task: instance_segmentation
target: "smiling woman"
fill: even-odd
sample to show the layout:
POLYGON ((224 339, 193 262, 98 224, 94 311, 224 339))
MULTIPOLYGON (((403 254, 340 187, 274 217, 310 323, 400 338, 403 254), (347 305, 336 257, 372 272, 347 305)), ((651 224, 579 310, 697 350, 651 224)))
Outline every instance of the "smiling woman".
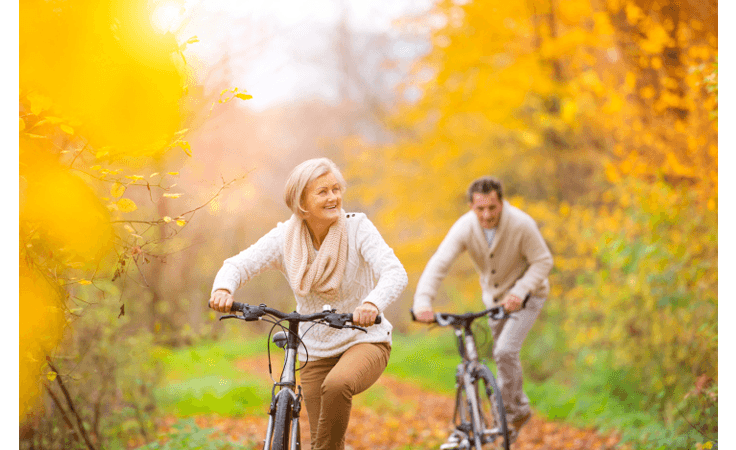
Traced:
POLYGON ((309 418, 312 450, 342 450, 351 410, 352 397, 368 388, 376 381, 387 365, 391 347, 392 325, 383 317, 380 324, 374 324, 376 318, 401 294, 408 281, 406 270, 365 214, 343 212, 342 196, 346 183, 335 163, 326 158, 316 158, 302 163, 293 169, 287 180, 284 195, 285 202, 293 214, 289 220, 278 225, 254 244, 233 257, 227 259, 215 277, 209 307, 221 312, 230 312, 235 291, 257 275, 270 269, 279 270, 284 274, 295 295, 297 311, 301 314, 320 312, 327 303, 340 312, 352 312, 353 324, 368 327, 366 333, 355 333, 351 330, 313 329, 307 334, 304 324, 300 324, 299 360, 305 364, 301 372, 304 400, 309 418))

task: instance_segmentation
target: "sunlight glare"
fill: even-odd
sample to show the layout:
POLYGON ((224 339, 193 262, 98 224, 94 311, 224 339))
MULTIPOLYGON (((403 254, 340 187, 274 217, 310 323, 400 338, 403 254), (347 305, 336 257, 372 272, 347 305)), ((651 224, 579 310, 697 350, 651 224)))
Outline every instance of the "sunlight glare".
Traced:
POLYGON ((174 1, 169 1, 161 4, 156 7, 152 14, 151 19, 153 25, 156 30, 162 33, 172 31, 181 23, 185 9, 183 6, 174 1))

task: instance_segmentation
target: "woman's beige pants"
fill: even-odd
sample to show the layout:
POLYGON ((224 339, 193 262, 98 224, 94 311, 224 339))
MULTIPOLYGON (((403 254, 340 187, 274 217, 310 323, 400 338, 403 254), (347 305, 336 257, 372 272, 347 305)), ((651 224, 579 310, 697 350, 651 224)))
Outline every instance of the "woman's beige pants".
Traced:
POLYGON ((340 356, 310 361, 301 372, 301 383, 310 426, 311 446, 312 450, 342 450, 344 446, 344 439, 350 416, 353 395, 363 392, 375 382, 386 368, 389 358, 391 348, 389 343, 359 343, 351 347, 340 356))

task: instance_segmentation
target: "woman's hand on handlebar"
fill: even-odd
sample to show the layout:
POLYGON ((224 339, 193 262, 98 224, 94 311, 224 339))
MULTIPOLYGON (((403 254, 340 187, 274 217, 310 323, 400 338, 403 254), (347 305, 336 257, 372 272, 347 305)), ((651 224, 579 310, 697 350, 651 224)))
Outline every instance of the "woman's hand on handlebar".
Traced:
POLYGON ((369 326, 374 325, 376 317, 378 316, 379 312, 378 308, 374 304, 370 302, 365 302, 356 308, 353 313, 353 324, 358 326, 365 327, 369 326))
POLYGON ((234 299, 233 295, 228 291, 224 289, 217 289, 212 295, 209 301, 209 307, 217 311, 224 313, 230 312, 234 299))

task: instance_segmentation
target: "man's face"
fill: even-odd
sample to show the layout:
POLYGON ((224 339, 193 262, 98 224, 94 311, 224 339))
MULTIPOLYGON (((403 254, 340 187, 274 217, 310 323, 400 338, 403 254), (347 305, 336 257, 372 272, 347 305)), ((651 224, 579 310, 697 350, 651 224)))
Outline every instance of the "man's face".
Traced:
POLYGON ((475 213, 482 227, 488 229, 496 227, 499 222, 503 206, 502 202, 498 199, 498 195, 496 191, 492 191, 487 194, 478 193, 478 192, 473 193, 472 201, 469 206, 475 213))

